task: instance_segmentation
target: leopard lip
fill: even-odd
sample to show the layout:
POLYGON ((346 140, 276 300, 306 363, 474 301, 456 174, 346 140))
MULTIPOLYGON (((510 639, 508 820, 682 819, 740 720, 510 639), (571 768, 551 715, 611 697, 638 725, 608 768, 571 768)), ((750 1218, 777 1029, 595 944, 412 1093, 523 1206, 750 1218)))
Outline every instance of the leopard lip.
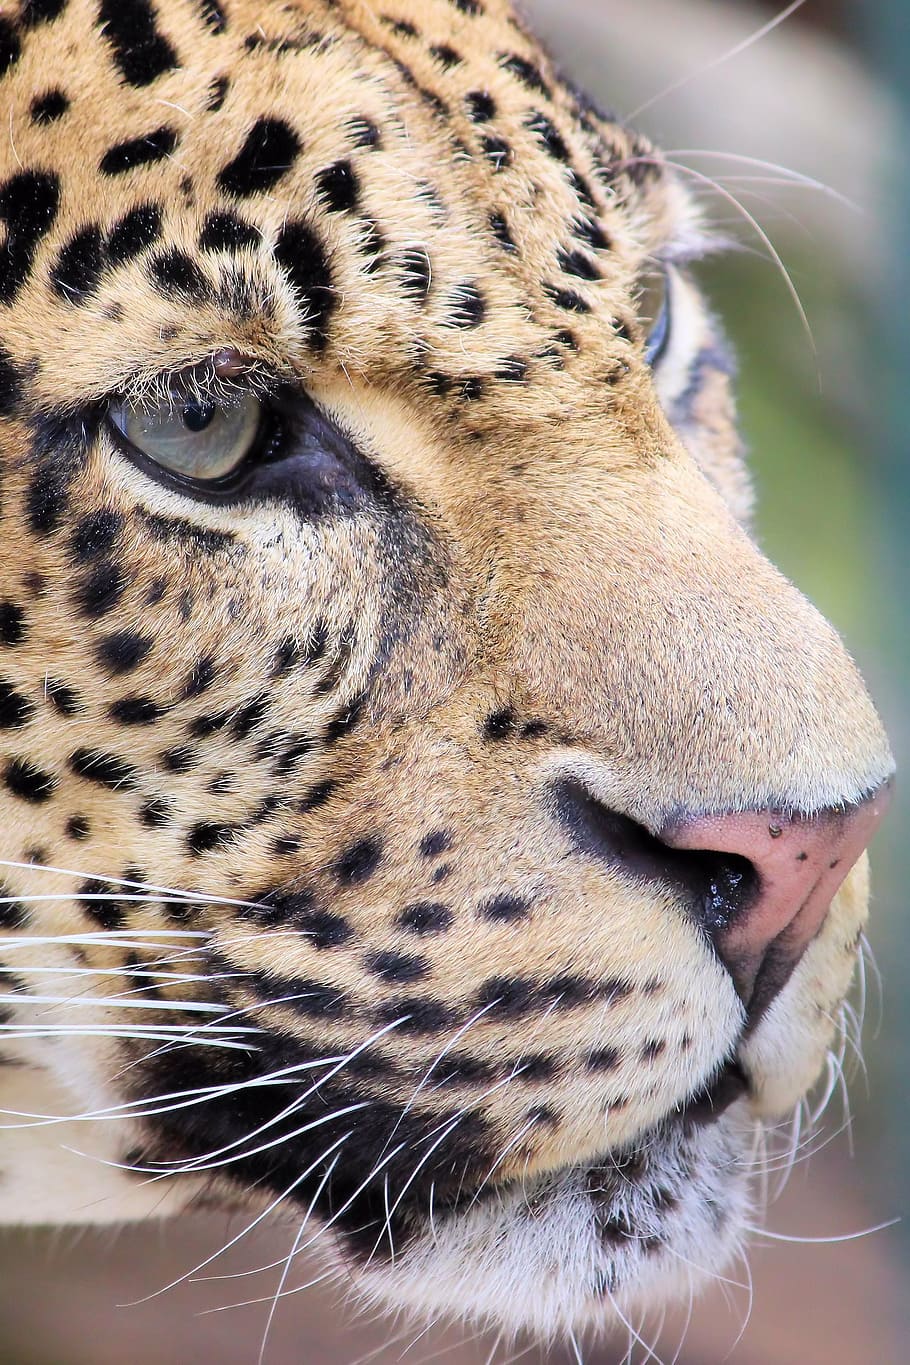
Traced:
POLYGON ((722 1065, 710 1080, 691 1097, 674 1117, 675 1122, 697 1126, 706 1126, 717 1120, 730 1106, 749 1092, 750 1084, 748 1076, 737 1058, 732 1058, 722 1065))

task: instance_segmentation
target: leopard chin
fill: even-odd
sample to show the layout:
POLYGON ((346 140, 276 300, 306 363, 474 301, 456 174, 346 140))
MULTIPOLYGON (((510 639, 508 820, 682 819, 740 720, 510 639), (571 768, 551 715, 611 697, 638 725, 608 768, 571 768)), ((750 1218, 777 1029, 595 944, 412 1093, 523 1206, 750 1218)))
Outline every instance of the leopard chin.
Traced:
POLYGON ((509 1335, 526 1332, 546 1341, 586 1328, 605 1329, 634 1313, 695 1294, 705 1280, 724 1271, 742 1245, 754 1210, 750 1190, 751 1156, 757 1125, 742 1101, 706 1126, 681 1116, 655 1126, 630 1147, 590 1163, 499 1186, 450 1218, 436 1216, 393 1262, 355 1272, 354 1291, 367 1305, 409 1309, 433 1319, 440 1314, 489 1323, 509 1335))

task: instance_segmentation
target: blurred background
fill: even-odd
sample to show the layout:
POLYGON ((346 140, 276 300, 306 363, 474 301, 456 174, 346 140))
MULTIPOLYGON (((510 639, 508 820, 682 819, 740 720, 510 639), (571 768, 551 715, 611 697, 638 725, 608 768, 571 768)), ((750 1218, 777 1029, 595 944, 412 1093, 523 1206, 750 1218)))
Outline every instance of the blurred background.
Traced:
MULTIPOLYGON (((736 236, 744 249, 705 265, 702 278, 740 351, 740 409, 759 492, 758 538, 768 553, 840 628, 870 681, 906 773, 910 738, 904 699, 910 674, 910 473, 905 433, 910 431, 910 184, 907 156, 910 122, 900 96, 910 77, 910 6, 906 0, 810 0, 759 38, 785 7, 731 0, 528 0, 527 9, 568 72, 610 108, 633 119, 687 168, 712 219, 736 236), (750 216, 774 242, 809 315, 811 342, 779 269, 750 216)), ((668 1319, 652 1357, 636 1345, 633 1357, 692 1365, 853 1365, 910 1363, 910 1232, 906 1223, 864 1236, 854 1235, 910 1213, 910 919, 904 911, 910 863, 906 800, 900 800, 875 848, 875 904, 870 938, 885 981, 880 994, 870 979, 862 1067, 852 1066, 849 1127, 836 1103, 828 1112, 811 1161, 800 1163, 767 1218, 776 1240, 760 1239, 751 1256, 753 1295, 734 1283, 718 1286, 697 1305, 691 1321, 668 1319)), ((215 1312, 227 1303, 274 1292, 268 1276, 183 1284, 143 1304, 120 1308, 190 1271, 244 1226, 203 1215, 175 1224, 113 1232, 4 1234, 0 1239, 0 1362, 4 1365, 255 1365, 269 1303, 215 1312)), ((351 1365, 361 1359, 478 1365, 511 1358, 492 1341, 436 1330, 417 1340, 419 1327, 351 1321, 337 1295, 316 1287, 283 1303, 270 1333, 265 1365, 351 1365)), ((276 1227, 251 1236, 201 1274, 240 1272, 287 1254, 288 1230, 276 1227)), ((585 1365, 619 1365, 628 1345, 620 1340, 582 1345, 585 1365)), ((534 1347, 524 1359, 560 1365, 576 1357, 534 1347)))

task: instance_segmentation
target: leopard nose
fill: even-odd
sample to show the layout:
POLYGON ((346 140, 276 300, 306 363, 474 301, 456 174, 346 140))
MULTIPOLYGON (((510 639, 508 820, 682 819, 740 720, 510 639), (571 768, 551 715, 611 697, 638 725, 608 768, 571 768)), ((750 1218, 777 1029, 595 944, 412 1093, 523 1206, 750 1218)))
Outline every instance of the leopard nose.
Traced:
POLYGON ((723 815, 681 818, 661 829, 660 841, 672 849, 688 852, 703 851, 747 860, 756 874, 747 895, 737 902, 723 896, 723 880, 718 882, 717 913, 713 914, 710 894, 705 903, 705 927, 748 1010, 750 1026, 754 1024, 781 989, 824 922, 836 892, 866 848, 888 805, 891 784, 885 784, 863 801, 806 815, 756 811, 723 815))

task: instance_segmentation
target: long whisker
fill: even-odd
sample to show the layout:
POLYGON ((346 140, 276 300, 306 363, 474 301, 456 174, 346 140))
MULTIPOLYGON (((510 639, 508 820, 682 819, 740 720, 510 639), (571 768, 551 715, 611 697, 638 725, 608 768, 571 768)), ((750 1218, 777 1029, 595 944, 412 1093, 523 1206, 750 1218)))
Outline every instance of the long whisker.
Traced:
MULTIPOLYGON (((32 872, 36 871, 69 876, 85 880, 103 882, 112 885, 128 887, 136 890, 159 893, 190 902, 201 902, 205 904, 221 904, 255 909, 262 908, 258 902, 245 901, 198 892, 188 891, 138 880, 113 876, 102 873, 94 873, 46 864, 0 859, 0 867, 12 868, 32 872)), ((24 900, 25 896, 13 899, 24 900)))
POLYGON ((751 35, 720 55, 674 81, 624 117, 624 122, 632 123, 643 113, 665 98, 738 56, 760 41, 801 8, 806 0, 793 0, 786 8, 751 35))
POLYGON ((349 1132, 333 1143, 280 1194, 244 1228, 216 1252, 207 1257, 192 1270, 178 1277, 167 1285, 140 1299, 121 1306, 132 1307, 148 1302, 196 1276, 198 1272, 227 1252, 267 1218, 327 1157, 349 1137, 349 1132))
POLYGON ((714 179, 695 169, 680 162, 654 157, 631 157, 629 164, 638 163, 669 166, 715 192, 738 212, 752 229, 765 248, 778 271, 793 302, 810 345, 813 356, 817 358, 817 350, 811 326, 799 293, 781 256, 770 237, 758 221, 739 200, 714 179))

